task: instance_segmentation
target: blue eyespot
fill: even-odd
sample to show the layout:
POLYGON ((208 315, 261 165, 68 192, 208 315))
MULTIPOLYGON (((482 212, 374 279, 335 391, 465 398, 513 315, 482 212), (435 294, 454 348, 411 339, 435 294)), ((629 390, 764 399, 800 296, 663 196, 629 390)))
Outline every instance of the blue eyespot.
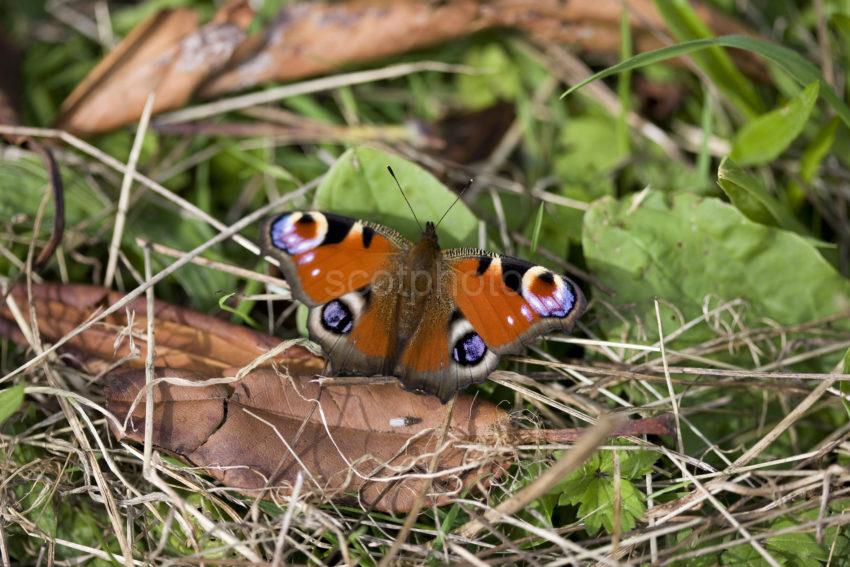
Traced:
POLYGON ((321 317, 321 324, 327 331, 337 334, 347 334, 351 332, 353 325, 353 314, 347 305, 339 300, 334 300, 322 306, 321 317))
POLYGON ((466 366, 477 365, 485 356, 488 349, 482 338, 477 333, 471 332, 465 335, 458 340, 453 347, 452 352, 452 356, 456 363, 466 366))

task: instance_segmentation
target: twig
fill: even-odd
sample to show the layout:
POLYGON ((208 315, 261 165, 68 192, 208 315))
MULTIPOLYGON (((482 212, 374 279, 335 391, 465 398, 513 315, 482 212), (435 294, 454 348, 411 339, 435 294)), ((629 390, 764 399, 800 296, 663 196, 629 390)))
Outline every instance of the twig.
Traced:
POLYGON ((285 98, 324 91, 347 86, 401 77, 407 75, 427 71, 451 73, 471 73, 476 71, 467 67, 436 62, 425 61, 416 63, 405 63, 387 66, 381 69, 361 71, 320 78, 220 100, 163 114, 155 120, 155 126, 202 119, 237 110, 278 101, 285 98))
POLYGON ((152 111, 155 96, 152 91, 148 96, 138 126, 122 181, 117 208, 112 238, 109 249, 109 254, 104 281, 104 287, 111 287, 117 265, 118 253, 128 210, 130 191, 142 145, 152 111))

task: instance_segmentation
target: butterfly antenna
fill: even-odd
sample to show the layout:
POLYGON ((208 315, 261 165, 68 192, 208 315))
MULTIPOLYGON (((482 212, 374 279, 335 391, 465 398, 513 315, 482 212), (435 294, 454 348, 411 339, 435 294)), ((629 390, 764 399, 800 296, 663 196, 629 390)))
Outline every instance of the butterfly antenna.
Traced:
POLYGON ((405 194, 401 186, 399 181, 390 165, 387 165, 387 169, 389 173, 394 180, 398 188, 409 208, 421 231, 425 232, 411 204, 405 194))
POLYGON ((463 188, 461 190, 456 198, 453 202, 444 213, 436 224, 438 228, 440 224, 454 206, 462 197, 466 191, 470 188, 474 181, 475 180, 470 178, 463 188))

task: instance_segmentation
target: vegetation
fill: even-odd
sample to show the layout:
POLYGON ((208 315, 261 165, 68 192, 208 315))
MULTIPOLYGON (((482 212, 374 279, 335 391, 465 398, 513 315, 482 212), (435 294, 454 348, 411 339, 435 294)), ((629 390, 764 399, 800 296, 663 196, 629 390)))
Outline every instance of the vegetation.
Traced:
MULTIPOLYGON (((613 441, 520 512, 464 538, 460 528, 529 486, 569 448, 557 443, 515 446, 511 467, 486 494, 460 494, 449 506, 423 508, 395 559, 412 563, 591 563, 738 565, 844 565, 850 556, 847 438, 850 432, 850 85, 850 5, 844 0, 708 2, 753 29, 759 37, 712 37, 687 1, 656 2, 672 38, 669 47, 637 54, 629 33, 620 34, 618 61, 587 59, 598 76, 576 74, 577 57, 559 46, 542 47, 520 33, 486 31, 369 65, 368 70, 404 62, 435 61, 459 66, 286 97, 255 107, 220 114, 185 130, 153 120, 143 135, 136 169, 165 192, 136 182, 131 191, 113 287, 130 292, 146 279, 143 240, 176 250, 181 257, 221 232, 187 209, 187 202, 227 227, 271 202, 285 200, 284 208, 316 206, 386 224, 415 239, 418 231, 385 167, 391 163, 420 218, 439 218, 455 192, 474 179, 456 213, 440 229, 445 244, 484 246, 563 270, 581 283, 592 302, 574 337, 550 336, 502 365, 521 376, 475 386, 474 393, 512 410, 516 422, 530 428, 578 428, 615 409, 636 416, 674 414, 675 435, 613 441), (243 125, 275 126, 277 118, 297 126, 269 134, 243 125), (316 189, 293 193, 315 180, 316 189)), ((96 406, 102 402, 102 377, 82 373, 61 359, 15 373, 35 353, 0 338, 0 557, 10 565, 89 560, 102 565, 125 562, 125 542, 135 560, 192 564, 261 558, 289 563, 378 564, 396 542, 406 518, 304 497, 284 506, 247 498, 174 459, 163 457, 169 494, 143 479, 141 450, 115 442, 96 406), (108 486, 117 510, 104 506, 103 487, 108 486), (186 514, 179 503, 192 505, 203 517, 186 514), (62 403, 79 419, 69 425, 62 403)), ((21 124, 47 128, 56 121, 61 103, 106 53, 112 34, 121 37, 162 6, 187 6, 211 17, 209 2, 151 0, 139 3, 76 2, 72 18, 62 2, 12 2, 0 12, 0 27, 24 51, 21 124)), ((123 175, 108 160, 127 163, 139 126, 135 124, 88 138, 94 153, 50 138, 65 186, 66 228, 63 244, 38 278, 103 285, 123 175)), ((156 285, 157 297, 290 339, 304 334, 304 310, 265 302, 263 284, 230 272, 189 263, 156 285)), ((29 247, 49 239, 54 208, 42 159, 28 148, 0 146, 0 273, 8 283, 26 273, 29 247)), ((202 253, 207 259, 266 273, 266 262, 230 238, 202 253)), ((154 274, 174 262, 174 257, 155 251, 150 268, 154 274)), ((269 21, 279 6, 267 1, 257 16, 269 21)), ((256 242, 256 224, 241 233, 256 242)))

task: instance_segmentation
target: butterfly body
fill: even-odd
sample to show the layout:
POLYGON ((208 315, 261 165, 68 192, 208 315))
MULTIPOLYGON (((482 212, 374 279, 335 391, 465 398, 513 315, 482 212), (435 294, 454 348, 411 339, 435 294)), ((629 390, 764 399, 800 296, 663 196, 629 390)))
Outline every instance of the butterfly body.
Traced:
POLYGON ((263 229, 265 250, 278 260, 295 298, 309 306, 308 328, 311 338, 323 347, 335 372, 398 376, 406 388, 438 395, 444 402, 465 386, 483 381, 496 366, 501 354, 520 351, 525 342, 551 329, 569 330, 586 305, 581 291, 569 280, 546 269, 518 259, 474 249, 440 249, 435 224, 428 222, 419 241, 412 243, 388 227, 319 211, 294 211, 271 218, 263 229))

